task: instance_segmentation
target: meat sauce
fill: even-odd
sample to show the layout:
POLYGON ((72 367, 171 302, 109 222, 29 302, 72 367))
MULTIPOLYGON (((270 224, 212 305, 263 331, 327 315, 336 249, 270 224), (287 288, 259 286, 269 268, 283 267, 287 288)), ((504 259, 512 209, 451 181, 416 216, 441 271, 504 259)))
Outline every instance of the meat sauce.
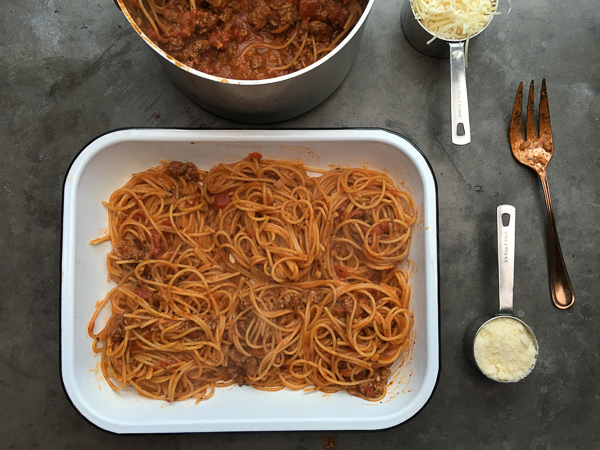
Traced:
POLYGON ((141 30, 165 52, 184 64, 208 74, 231 79, 253 80, 273 78, 297 71, 315 62, 335 48, 358 21, 368 0, 124 0, 127 8, 141 30))

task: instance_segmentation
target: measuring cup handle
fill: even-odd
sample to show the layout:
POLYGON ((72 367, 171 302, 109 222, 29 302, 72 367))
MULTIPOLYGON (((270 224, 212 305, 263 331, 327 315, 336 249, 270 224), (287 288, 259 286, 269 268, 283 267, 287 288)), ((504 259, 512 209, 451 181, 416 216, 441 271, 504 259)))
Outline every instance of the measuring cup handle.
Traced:
POLYGON ((450 61, 451 83, 451 111, 452 133, 452 142, 456 145, 464 145, 470 143, 471 139, 469 115, 467 89, 464 42, 453 42, 449 44, 450 46, 450 61))
POLYGON ((514 206, 508 205, 500 205, 497 209, 497 227, 499 282, 499 312, 512 315, 513 311, 514 262, 515 256, 515 228, 516 210, 514 206))

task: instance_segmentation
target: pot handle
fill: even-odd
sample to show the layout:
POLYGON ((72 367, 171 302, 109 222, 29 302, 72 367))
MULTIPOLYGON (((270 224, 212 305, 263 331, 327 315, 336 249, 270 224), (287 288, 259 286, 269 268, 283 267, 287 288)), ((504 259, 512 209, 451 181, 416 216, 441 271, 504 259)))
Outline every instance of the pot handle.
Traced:
POLYGON ((464 42, 449 42, 450 48, 451 95, 451 111, 452 133, 452 143, 456 145, 464 145, 471 142, 468 102, 467 92, 464 42))

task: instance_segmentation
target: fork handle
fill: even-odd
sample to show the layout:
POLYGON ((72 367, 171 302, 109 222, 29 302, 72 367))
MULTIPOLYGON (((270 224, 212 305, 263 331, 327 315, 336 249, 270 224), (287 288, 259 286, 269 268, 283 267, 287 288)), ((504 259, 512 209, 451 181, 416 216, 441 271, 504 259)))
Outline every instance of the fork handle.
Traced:
POLYGON ((554 217, 547 175, 545 171, 539 172, 539 174, 544 194, 546 206, 548 222, 549 254, 550 286, 553 304, 560 309, 566 309, 573 305, 575 299, 572 285, 567 270, 560 245, 554 217))

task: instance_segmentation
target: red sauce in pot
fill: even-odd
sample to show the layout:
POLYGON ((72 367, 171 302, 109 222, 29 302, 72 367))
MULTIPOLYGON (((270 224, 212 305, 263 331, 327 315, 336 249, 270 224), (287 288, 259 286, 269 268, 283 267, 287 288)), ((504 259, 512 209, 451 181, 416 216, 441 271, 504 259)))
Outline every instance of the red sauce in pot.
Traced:
POLYGON ((338 45, 358 21, 368 0, 124 0, 128 11, 142 31, 164 51, 179 61, 193 68, 209 74, 225 78, 251 80, 272 78, 294 72, 310 65, 327 54, 338 45))

